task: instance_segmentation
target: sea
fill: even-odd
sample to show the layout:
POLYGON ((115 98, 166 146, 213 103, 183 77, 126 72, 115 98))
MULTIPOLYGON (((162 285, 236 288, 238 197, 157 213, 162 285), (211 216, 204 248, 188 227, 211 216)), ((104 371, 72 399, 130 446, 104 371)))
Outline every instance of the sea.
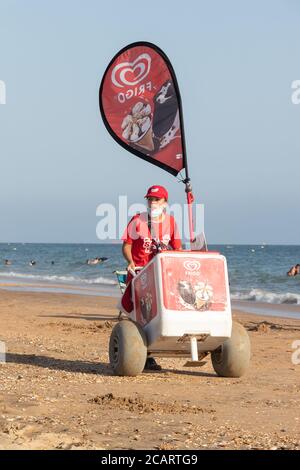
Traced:
MULTIPOLYGON (((125 269, 126 264, 122 256, 120 244, 68 244, 24 243, 0 243, 0 286, 5 289, 39 291, 44 292, 61 292, 77 294, 120 296, 120 291, 114 271, 125 269), (105 257, 109 259, 98 265, 88 265, 86 260, 97 257, 105 257), (10 260, 11 265, 5 266, 4 259, 10 260), (33 266, 29 265, 32 260, 37 263, 33 266)), ((285 306, 300 306, 300 275, 288 278, 287 273, 291 266, 300 263, 300 245, 264 245, 209 245, 209 250, 218 251, 227 258, 232 303, 242 309, 245 305, 255 313, 255 307, 258 303, 262 303, 268 307, 273 305, 282 306, 276 311, 283 315, 289 310, 285 306)), ((289 316, 300 318, 300 308, 296 308, 294 314, 289 316)))

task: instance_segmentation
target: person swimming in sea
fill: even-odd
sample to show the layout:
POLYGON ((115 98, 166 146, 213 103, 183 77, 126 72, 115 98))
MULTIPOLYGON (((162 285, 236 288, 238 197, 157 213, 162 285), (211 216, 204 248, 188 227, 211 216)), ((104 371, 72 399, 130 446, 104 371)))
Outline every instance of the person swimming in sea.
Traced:
POLYGON ((36 265, 36 261, 32 260, 29 262, 30 267, 31 266, 32 266, 36 265))
POLYGON ((89 259, 85 262, 89 265, 94 265, 98 264, 107 260, 109 258, 104 257, 100 258, 101 257, 95 257, 97 258, 89 259))
POLYGON ((6 259, 4 261, 5 266, 10 266, 12 263, 10 260, 6 259))
POLYGON ((295 266, 291 267, 289 271, 287 272, 287 276, 291 276, 289 277, 295 276, 299 274, 300 274, 300 264, 296 264, 295 266))

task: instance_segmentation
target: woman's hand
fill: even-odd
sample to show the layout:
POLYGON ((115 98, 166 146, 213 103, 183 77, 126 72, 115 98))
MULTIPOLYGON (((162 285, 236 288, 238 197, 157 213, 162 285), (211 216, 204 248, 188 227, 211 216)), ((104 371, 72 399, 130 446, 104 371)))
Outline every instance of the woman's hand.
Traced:
POLYGON ((132 261, 128 264, 127 268, 127 272, 128 271, 132 270, 134 273, 135 269, 135 265, 133 261, 132 261))

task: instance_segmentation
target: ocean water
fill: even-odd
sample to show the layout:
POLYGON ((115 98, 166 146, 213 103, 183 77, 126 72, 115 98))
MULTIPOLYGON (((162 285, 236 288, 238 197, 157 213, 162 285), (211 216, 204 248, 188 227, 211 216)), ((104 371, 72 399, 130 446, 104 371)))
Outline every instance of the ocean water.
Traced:
MULTIPOLYGON (((0 284, 7 283, 31 286, 31 290, 46 290, 54 285, 61 291, 67 291, 65 286, 92 294, 119 295, 114 269, 124 269, 126 265, 121 254, 121 245, 113 244, 35 244, 1 243, 0 248, 0 284), (86 259, 95 257, 107 257, 108 260, 98 265, 86 265, 86 259), (8 259, 12 262, 11 266, 4 266, 4 259, 8 259), (30 259, 37 261, 35 266, 29 266, 30 259), (53 260, 55 265, 50 265, 53 260)), ((291 266, 300 262, 300 246, 252 245, 210 245, 208 249, 218 251, 226 256, 228 265, 229 273, 231 296, 234 301, 242 301, 264 302, 272 304, 289 304, 300 305, 300 275, 291 278, 286 275, 291 266)))

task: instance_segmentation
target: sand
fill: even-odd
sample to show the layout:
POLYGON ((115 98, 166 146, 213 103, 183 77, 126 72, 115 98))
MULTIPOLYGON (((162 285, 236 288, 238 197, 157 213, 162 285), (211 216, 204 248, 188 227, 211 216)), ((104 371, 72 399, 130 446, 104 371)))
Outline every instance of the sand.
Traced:
POLYGON ((300 366, 292 363, 293 342, 300 339, 300 321, 258 316, 235 311, 233 317, 248 329, 252 346, 251 368, 244 377, 237 379, 220 378, 214 373, 209 357, 203 368, 184 368, 185 359, 160 359, 163 370, 159 372, 146 372, 135 378, 113 376, 108 363, 108 344, 110 333, 116 319, 115 298, 65 294, 16 292, 0 290, 0 340, 5 341, 7 350, 6 363, 0 364, 0 449, 212 449, 300 449, 300 366))

